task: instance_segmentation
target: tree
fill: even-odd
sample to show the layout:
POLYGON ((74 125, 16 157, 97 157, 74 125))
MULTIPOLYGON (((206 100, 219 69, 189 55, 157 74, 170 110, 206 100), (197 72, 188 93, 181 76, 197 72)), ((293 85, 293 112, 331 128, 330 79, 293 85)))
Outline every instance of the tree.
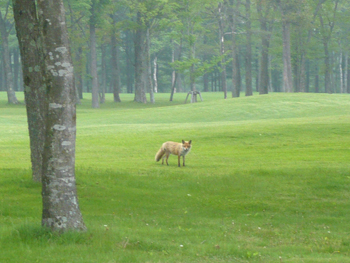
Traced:
POLYGON ((45 87, 43 69, 45 68, 42 38, 38 19, 36 13, 35 1, 23 0, 13 1, 13 8, 21 56, 23 76, 24 86, 24 92, 26 105, 28 126, 29 132, 32 169, 32 176, 34 181, 40 182, 42 175, 42 156, 45 138, 45 133, 46 129, 45 125, 46 121, 46 116, 45 112, 46 108, 46 104, 45 87))
POLYGON ((331 61, 329 47, 330 42, 332 34, 335 24, 336 13, 339 1, 340 0, 335 0, 334 3, 329 3, 320 10, 323 11, 318 13, 320 22, 320 31, 322 42, 324 49, 325 74, 325 92, 330 93, 334 92, 334 87, 331 81, 331 61))
POLYGON ((135 54, 135 96, 134 101, 136 102, 147 103, 146 92, 146 81, 144 77, 146 73, 145 72, 147 67, 145 57, 146 33, 147 31, 146 26, 144 23, 144 14, 140 11, 138 11, 136 20, 137 26, 135 34, 134 42, 135 54))
POLYGON ((112 57, 111 55, 112 76, 112 80, 113 92, 114 102, 121 102, 120 95, 119 96, 120 90, 120 79, 119 58, 119 54, 117 42, 117 14, 115 10, 112 11, 114 12, 110 15, 112 19, 111 41, 111 49, 112 57))
POLYGON ((9 49, 8 38, 13 26, 13 22, 10 22, 9 19, 8 19, 11 13, 9 9, 10 5, 10 1, 6 1, 5 15, 0 10, 0 24, 1 42, 3 61, 5 81, 7 88, 8 103, 13 104, 17 104, 19 103, 15 94, 14 87, 13 76, 11 66, 10 52, 9 49))
POLYGON ((258 0, 256 4, 257 4, 257 8, 258 16, 260 24, 261 44, 261 54, 259 78, 259 94, 267 94, 269 86, 269 71, 268 73, 269 65, 269 51, 270 41, 273 23, 273 18, 272 20, 273 15, 271 10, 272 6, 271 0, 264 1, 258 0))
POLYGON ((91 7, 90 11, 91 13, 89 24, 90 34, 90 69, 92 81, 92 107, 94 108, 98 108, 99 106, 99 87, 98 83, 97 66, 96 44, 96 29, 97 19, 98 9, 97 11, 98 5, 98 0, 92 0, 91 7))
POLYGON ((43 155, 43 169, 42 188, 43 206, 42 225, 50 228, 53 230, 64 231, 68 229, 83 230, 85 229, 78 203, 75 180, 75 150, 76 128, 76 106, 73 69, 69 47, 68 35, 65 22, 65 13, 63 0, 58 0, 53 2, 48 0, 39 0, 38 3, 40 19, 43 27, 45 63, 46 67, 46 90, 48 98, 45 145, 43 155))
POLYGON ((224 17, 225 9, 224 11, 225 6, 224 3, 220 2, 218 4, 218 18, 219 32, 220 52, 220 56, 222 56, 222 59, 219 65, 221 68, 221 76, 222 86, 224 94, 224 99, 228 98, 227 97, 227 92, 226 73, 226 66, 224 54, 225 54, 224 35, 225 35, 224 28, 225 27, 224 22, 224 17))
MULTIPOLYGON (((25 37, 30 31, 26 32, 26 25, 30 28, 35 27, 37 39, 36 45, 40 64, 34 65, 23 64, 23 68, 34 66, 34 70, 41 71, 45 79, 44 85, 40 87, 40 92, 45 93, 45 109, 41 114, 47 115, 46 120, 45 146, 43 151, 42 174, 42 196, 43 202, 42 225, 54 231, 79 230, 85 229, 78 203, 75 180, 75 151, 76 121, 75 94, 73 70, 68 42, 68 35, 66 27, 63 0, 52 1, 42 0, 37 1, 38 11, 34 0, 12 0, 15 13, 16 27, 24 63, 30 62, 25 51, 26 45, 31 44, 30 37, 25 37), (22 24, 29 21, 27 25, 22 24)), ((26 75, 27 82, 31 75, 26 75)))
POLYGON ((252 86, 252 61, 251 40, 251 5, 250 0, 246 0, 245 7, 246 17, 245 15, 246 25, 246 55, 245 66, 246 76, 245 74, 246 89, 245 96, 249 96, 253 95, 252 86))
POLYGON ((282 18, 282 22, 283 54, 283 88, 285 92, 292 92, 293 90, 292 68, 291 57, 291 41, 290 36, 291 18, 289 17, 290 13, 294 11, 293 1, 283 0, 276 0, 281 13, 282 18))
POLYGON ((237 36, 236 38, 237 30, 237 24, 238 10, 240 2, 239 0, 235 2, 235 0, 229 0, 229 15, 230 25, 232 40, 231 48, 232 56, 232 97, 239 97, 240 95, 240 81, 239 76, 238 57, 238 53, 237 36))

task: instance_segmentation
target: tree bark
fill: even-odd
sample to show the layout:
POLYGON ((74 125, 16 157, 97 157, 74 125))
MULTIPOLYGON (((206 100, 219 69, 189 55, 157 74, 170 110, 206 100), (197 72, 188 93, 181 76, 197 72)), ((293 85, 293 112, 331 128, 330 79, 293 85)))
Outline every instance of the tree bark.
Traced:
POLYGON ((118 50, 116 34, 117 34, 116 29, 116 23, 117 18, 115 14, 113 16, 113 28, 111 37, 111 41, 112 57, 111 56, 112 62, 112 78, 113 92, 114 102, 121 102, 120 95, 120 78, 119 61, 118 50))
POLYGON ((46 85, 44 81, 44 70, 45 66, 44 62, 43 45, 41 33, 37 16, 37 11, 34 0, 17 0, 13 2, 13 8, 17 35, 21 56, 24 85, 24 91, 26 106, 30 144, 32 171, 32 177, 34 181, 41 182, 42 174, 42 156, 45 138, 46 108, 46 85))
MULTIPOLYGON (((76 72, 76 76, 77 84, 76 82, 77 90, 77 98, 79 98, 78 103, 78 104, 80 103, 80 99, 83 99, 83 79, 82 75, 81 68, 76 72)), ((78 64, 81 64, 82 62, 83 51, 82 47, 79 47, 77 50, 76 56, 76 60, 78 64)))
POLYGON ((137 12, 137 23, 138 27, 136 30, 134 46, 135 50, 135 96, 134 101, 143 103, 147 103, 146 92, 146 85, 144 76, 144 72, 146 69, 144 54, 145 54, 145 39, 146 37, 145 30, 143 22, 143 18, 141 12, 137 12))
POLYGON ((347 91, 348 81, 348 52, 345 52, 344 59, 343 58, 344 62, 344 71, 343 69, 344 75, 343 77, 344 81, 344 93, 345 93, 349 92, 347 91))
POLYGON ((237 52, 236 36, 236 32, 237 16, 236 11, 234 7, 234 0, 230 0, 229 17, 230 25, 232 40, 231 46, 232 58, 232 97, 239 97, 240 95, 240 90, 238 80, 237 56, 237 52))
MULTIPOLYGON (((7 91, 8 103, 13 104, 18 104, 19 102, 15 94, 13 81, 13 77, 11 65, 10 51, 9 50, 8 38, 10 30, 8 30, 6 25, 8 24, 7 18, 3 16, 1 12, 0 13, 0 24, 1 42, 3 61, 5 82, 7 87, 7 91)), ((8 10, 8 5, 7 8, 8 10)), ((12 29, 12 24, 11 27, 12 29)))
POLYGON ((20 67, 19 54, 19 50, 15 49, 13 53, 14 63, 14 90, 17 91, 21 90, 21 85, 19 81, 20 75, 20 67))
POLYGON ((91 15, 89 23, 90 35, 90 47, 91 63, 90 70, 92 81, 92 107, 95 108, 99 108, 99 88, 98 84, 97 65, 96 44, 96 31, 95 10, 96 0, 93 0, 91 10, 90 8, 91 15))
POLYGON ((221 62, 219 62, 219 67, 221 68, 221 72, 222 86, 224 94, 224 99, 228 98, 227 97, 227 91, 226 72, 225 58, 224 57, 225 51, 224 34, 225 34, 224 29, 224 4, 221 2, 219 2, 218 5, 218 16, 219 32, 220 52, 220 56, 222 56, 221 62))
POLYGON ((251 42, 251 17, 250 4, 250 0, 246 0, 245 6, 246 14, 246 53, 245 66, 246 76, 245 74, 246 89, 245 96, 249 96, 253 95, 252 86, 252 70, 251 63, 252 59, 251 42))
POLYGON ((147 25, 146 34, 145 53, 144 55, 146 67, 145 73, 144 71, 145 76, 146 90, 149 92, 150 96, 150 101, 151 103, 155 103, 154 90, 153 91, 152 73, 152 69, 150 55, 150 31, 148 23, 147 25))
POLYGON ((107 71, 106 62, 106 47, 103 43, 101 46, 101 76, 100 74, 101 82, 101 86, 99 92, 99 96, 100 102, 101 104, 105 103, 105 97, 107 81, 107 74, 106 69, 107 71))
POLYGON ((291 61, 290 34, 290 22, 285 20, 282 22, 283 40, 283 83, 284 91, 287 92, 293 92, 293 88, 292 69, 291 61))
POLYGON ((261 31, 261 58, 260 62, 259 83, 259 94, 268 94, 269 88, 269 73, 268 69, 269 61, 269 47, 271 34, 271 30, 268 26, 268 22, 267 19, 271 6, 267 5, 265 10, 265 14, 263 14, 262 1, 263 0, 259 0, 257 3, 257 10, 259 18, 261 31))
POLYGON ((157 56, 155 56, 155 58, 153 60, 153 74, 154 88, 154 92, 157 93, 158 91, 158 86, 157 71, 157 56))
POLYGON ((348 55, 347 56, 347 62, 346 81, 347 85, 346 83, 346 92, 349 93, 350 93, 350 69, 349 65, 350 63, 350 59, 348 55))
MULTIPOLYGON (((179 72, 175 71, 173 71, 174 79, 173 77, 174 81, 172 83, 170 99, 170 101, 173 101, 173 97, 176 89, 176 85, 180 86, 181 81, 179 72)), ((178 54, 177 59, 179 62, 181 59, 182 54, 182 50, 183 38, 181 38, 180 43, 178 50, 178 54)), ((174 61, 171 62, 174 62, 175 60, 176 48, 177 45, 175 43, 173 47, 174 53, 174 61)))
POLYGON ((49 228, 54 231, 79 230, 86 230, 79 207, 76 188, 75 171, 75 150, 76 128, 76 100, 74 82, 73 68, 69 46, 68 34, 65 21, 65 13, 63 0, 38 0, 39 16, 43 29, 45 62, 46 66, 46 92, 48 97, 48 101, 46 125, 46 134, 43 158, 42 194, 43 204, 42 225, 49 228))
POLYGON ((130 35, 131 35, 130 30, 126 30, 125 34, 126 34, 125 40, 125 44, 126 62, 126 73, 127 89, 127 93, 133 93, 133 89, 132 80, 133 80, 132 73, 134 71, 134 67, 133 69, 131 59, 132 55, 132 41, 130 35))

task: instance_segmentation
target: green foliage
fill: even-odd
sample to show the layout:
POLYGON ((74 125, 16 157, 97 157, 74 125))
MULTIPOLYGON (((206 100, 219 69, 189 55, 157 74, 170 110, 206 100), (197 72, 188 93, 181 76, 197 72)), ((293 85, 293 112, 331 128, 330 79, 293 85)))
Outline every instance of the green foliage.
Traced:
POLYGON ((88 231, 83 233, 54 234, 40 227, 41 205, 40 185, 31 181, 28 135, 24 105, 7 105, 5 92, 0 94, 0 174, 0 262, 249 262, 349 262, 350 242, 347 227, 350 215, 349 148, 350 104, 348 95, 309 94, 274 94, 223 100, 220 93, 202 93, 204 101, 194 104, 183 104, 186 94, 177 92, 172 103, 168 102, 169 94, 156 94, 156 104, 142 105, 133 102, 133 94, 121 94, 122 103, 115 104, 109 94, 99 110, 91 109, 87 93, 77 111, 76 172, 79 202, 88 231), (154 155, 165 140, 192 139, 193 148, 186 160, 187 166, 178 169, 176 157, 170 156, 168 167, 155 162, 154 155))

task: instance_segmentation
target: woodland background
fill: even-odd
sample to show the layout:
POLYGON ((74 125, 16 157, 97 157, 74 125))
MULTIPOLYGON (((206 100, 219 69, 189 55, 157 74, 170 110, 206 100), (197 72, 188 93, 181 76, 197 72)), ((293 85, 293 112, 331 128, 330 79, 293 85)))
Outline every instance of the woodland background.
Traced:
MULTIPOLYGON (((171 100, 174 92, 203 91, 223 91, 225 99, 228 92, 232 92, 232 97, 238 97, 243 93, 250 96, 255 91, 264 94, 271 92, 307 92, 350 93, 349 57, 350 5, 349 1, 333 0, 229 0, 225 1, 203 0, 130 0, 65 0, 67 26, 69 30, 71 50, 74 64, 76 89, 80 99, 83 98, 83 92, 92 92, 92 106, 97 107, 104 102, 106 92, 114 92, 114 101, 120 101, 119 93, 135 93, 135 102, 154 102, 154 92, 171 92, 171 100)), ((20 58, 10 1, 0 0, 1 59, 0 90, 22 91, 20 58)))

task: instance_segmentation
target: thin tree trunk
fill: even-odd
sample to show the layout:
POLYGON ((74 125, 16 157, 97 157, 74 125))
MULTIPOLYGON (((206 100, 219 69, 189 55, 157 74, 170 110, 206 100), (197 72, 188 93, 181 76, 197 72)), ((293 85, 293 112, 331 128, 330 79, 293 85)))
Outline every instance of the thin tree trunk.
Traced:
POLYGON ((114 29, 111 38, 111 43, 112 55, 111 59, 112 69, 112 76, 113 94, 114 102, 121 102, 120 95, 120 77, 118 51, 116 35, 116 31, 115 33, 114 29))
POLYGON ((150 95, 150 101, 151 103, 155 103, 154 92, 153 88, 152 75, 152 69, 150 55, 150 32, 149 25, 147 25, 146 36, 145 54, 144 54, 146 70, 145 68, 145 73, 146 91, 147 89, 150 95))
MULTIPOLYGON (((196 90, 195 79, 195 65, 193 62, 192 65, 190 69, 190 88, 192 92, 191 103, 195 103, 197 102, 197 98, 195 94, 193 92, 197 91, 196 90)), ((192 47, 190 49, 190 58, 195 58, 195 44, 193 43, 192 47)))
POLYGON ((141 12, 137 12, 137 21, 138 27, 136 31, 135 37, 135 41, 134 45, 135 49, 135 96, 134 101, 143 103, 147 103, 146 92, 146 85, 144 76, 145 74, 144 73, 146 69, 145 58, 144 53, 145 55, 145 30, 143 22, 142 23, 143 19, 141 12))
POLYGON ((92 107, 95 108, 99 108, 99 88, 98 84, 97 65, 96 44, 96 33, 95 24, 96 26, 95 17, 95 1, 93 1, 91 9, 91 14, 89 26, 90 32, 90 52, 91 56, 90 65, 90 69, 92 81, 92 107))
POLYGON ((125 44, 126 62, 126 73, 127 89, 127 93, 133 93, 132 76, 132 72, 134 71, 134 67, 133 69, 131 61, 132 51, 132 41, 130 35, 130 30, 126 30, 125 44))
POLYGON ((4 18, 1 12, 0 13, 0 24, 1 42, 3 61, 4 72, 5 82, 7 87, 7 91, 8 103, 13 104, 18 104, 19 102, 15 94, 13 82, 13 77, 11 65, 11 61, 9 47, 8 40, 9 32, 6 26, 8 22, 5 16, 4 18))
POLYGON ((157 93, 158 91, 158 86, 157 71, 157 57, 156 55, 153 61, 153 72, 154 88, 154 92, 157 93))
POLYGON ((19 91, 20 89, 20 81, 19 83, 20 69, 19 52, 20 51, 16 48, 13 53, 14 63, 14 89, 15 91, 19 91))
POLYGON ((339 71, 340 87, 340 93, 344 93, 345 89, 344 88, 343 73, 343 66, 342 68, 343 60, 342 62, 343 55, 342 51, 340 51, 339 60, 339 71))
POLYGON ((257 1, 257 9, 259 17, 260 22, 261 34, 261 58, 260 62, 259 83, 259 94, 268 94, 270 81, 269 80, 269 72, 268 68, 269 62, 269 44, 271 34, 271 30, 268 30, 267 17, 271 7, 270 6, 266 6, 265 14, 263 14, 262 5, 262 4, 261 0, 257 1))
MULTIPOLYGON (((172 84, 171 90, 170 101, 173 101, 173 97, 176 89, 176 84, 181 85, 181 80, 178 72, 174 71, 175 75, 174 76, 174 80, 172 84)), ((181 60, 182 52, 182 46, 183 40, 181 37, 177 59, 179 61, 181 60)), ((176 44, 173 46, 174 52, 174 56, 175 56, 176 44)), ((174 59, 175 62, 175 57, 174 59)))
MULTIPOLYGON (((76 85, 78 90, 78 97, 80 102, 80 99, 83 99, 83 79, 81 70, 77 70, 79 71, 75 71, 76 75, 76 79, 77 81, 76 85)), ((81 64, 82 56, 83 52, 82 47, 79 47, 77 50, 76 56, 76 60, 78 64, 81 64)))
POLYGON ((229 19, 232 39, 231 40, 232 64, 232 97, 239 97, 240 93, 238 79, 238 74, 237 69, 238 71, 237 64, 237 53, 236 34, 236 30, 237 16, 236 11, 234 7, 234 1, 230 0, 229 19))
POLYGON ((331 74, 330 58, 328 46, 328 42, 324 42, 324 48, 325 56, 324 60, 325 66, 325 92, 328 93, 332 93, 331 90, 331 78, 330 74, 331 74))
POLYGON ((225 53, 224 34, 225 33, 224 30, 224 4, 220 2, 219 1, 218 8, 218 13, 219 19, 218 17, 219 28, 219 32, 220 52, 220 56, 222 56, 221 63, 220 61, 219 66, 221 69, 221 74, 222 86, 224 94, 224 99, 228 98, 227 97, 227 92, 226 73, 226 68, 224 55, 225 53))
POLYGON ((46 82, 47 88, 48 103, 46 124, 46 135, 43 159, 42 195, 43 203, 42 225, 49 228, 54 231, 81 230, 85 230, 86 228, 83 221, 78 202, 75 175, 75 151, 76 129, 76 101, 74 85, 73 67, 69 47, 68 33, 66 28, 64 7, 63 0, 38 0, 38 4, 40 19, 43 23, 45 49, 44 49, 47 78, 46 82))
POLYGON ((106 67, 106 48, 104 44, 102 44, 101 47, 101 86, 99 94, 100 102, 101 104, 105 103, 106 81, 107 76, 106 67))
POLYGON ((347 71, 346 76, 347 74, 346 81, 347 82, 346 87, 347 93, 350 93, 350 69, 349 65, 350 63, 350 59, 347 53, 347 71))
POLYGON ((246 0, 245 8, 246 12, 246 51, 245 66, 246 76, 245 74, 246 89, 245 96, 249 96, 253 95, 252 88, 252 64, 251 66, 252 61, 251 40, 251 17, 250 4, 250 0, 246 0))
POLYGON ((116 28, 117 18, 116 14, 113 14, 113 27, 111 37, 111 51, 112 55, 111 59, 112 71, 112 86, 114 102, 121 102, 120 95, 120 79, 119 60, 119 56, 116 34, 117 36, 116 28))
POLYGON ((343 78, 344 80, 344 93, 347 93, 348 79, 348 52, 345 52, 344 61, 344 72, 343 70, 344 74, 343 78))
POLYGON ((319 93, 319 75, 318 68, 316 65, 316 69, 315 82, 315 93, 319 93))
POLYGON ((205 73, 203 76, 203 90, 204 92, 208 92, 209 90, 209 78, 208 73, 205 73))
POLYGON ((290 39, 290 22, 288 21, 283 21, 282 25, 283 31, 283 79, 283 83, 284 91, 287 92, 293 92, 292 68, 291 64, 291 60, 290 39))

